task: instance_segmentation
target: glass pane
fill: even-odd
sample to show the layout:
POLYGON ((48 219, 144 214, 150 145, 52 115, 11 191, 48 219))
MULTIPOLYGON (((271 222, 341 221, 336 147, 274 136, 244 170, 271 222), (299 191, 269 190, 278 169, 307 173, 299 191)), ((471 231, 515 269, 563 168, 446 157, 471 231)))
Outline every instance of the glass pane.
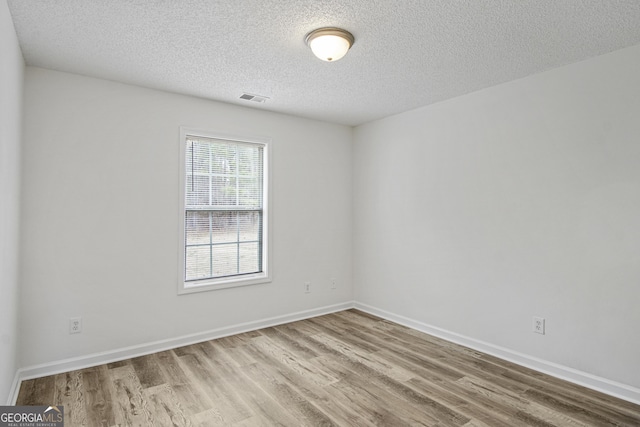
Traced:
POLYGON ((209 144, 196 141, 189 141, 187 147, 185 155, 186 155, 186 163, 185 163, 187 174, 198 173, 209 173, 209 144))
POLYGON ((226 276, 238 274, 237 248, 237 244, 225 244, 227 245, 214 246, 212 247, 213 265, 213 277, 226 276))
POLYGON ((238 213, 236 212, 220 211, 222 212, 212 212, 212 243, 229 242, 237 242, 238 226, 237 224, 238 220, 238 213))
POLYGON ((239 245, 240 249, 240 273, 252 273, 260 271, 260 260, 259 243, 242 243, 239 245))
POLYGON ((209 178, 206 176, 193 175, 189 174, 186 177, 186 199, 185 201, 187 206, 209 206, 209 178))
POLYGON ((236 178, 230 177, 212 176, 212 205, 217 206, 236 206, 236 195, 237 191, 236 184, 237 183, 236 178))
POLYGON ((186 244, 189 245, 210 243, 209 216, 209 212, 187 212, 186 215, 185 228, 186 244))
POLYGON ((256 178, 239 178, 239 206, 251 208, 257 208, 261 207, 262 199, 261 189, 262 185, 260 181, 256 178))
POLYGON ((211 259, 210 248, 209 246, 202 247, 186 247, 185 272, 185 280, 192 280, 206 278, 210 277, 210 265, 211 259))
POLYGON ((240 212, 238 218, 239 233, 240 241, 260 241, 261 239, 260 233, 261 227, 260 220, 261 222, 261 214, 258 212, 240 212))
POLYGON ((256 177, 262 175, 261 169, 261 148, 248 146, 238 146, 239 175, 244 176, 256 177))
POLYGON ((211 143, 212 163, 212 172, 216 174, 220 174, 235 175, 237 170, 237 165, 236 146, 233 144, 211 143))

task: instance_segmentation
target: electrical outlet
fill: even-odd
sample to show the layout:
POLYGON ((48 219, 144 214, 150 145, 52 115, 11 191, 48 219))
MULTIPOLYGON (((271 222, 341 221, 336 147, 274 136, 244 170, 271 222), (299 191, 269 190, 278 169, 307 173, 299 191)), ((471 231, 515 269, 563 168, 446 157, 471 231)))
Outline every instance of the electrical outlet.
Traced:
POLYGON ((77 334, 82 332, 82 319, 81 317, 77 317, 75 318, 70 318, 69 321, 69 333, 72 334, 77 334))
POLYGON ((311 283, 309 282, 305 282, 304 285, 304 289, 305 293, 310 293, 311 291, 311 283))
POLYGON ((334 290, 335 290, 337 286, 337 282, 336 278, 332 278, 330 279, 331 289, 334 290))
POLYGON ((545 319, 541 317, 535 317, 534 315, 533 320, 533 332, 545 335, 545 319))

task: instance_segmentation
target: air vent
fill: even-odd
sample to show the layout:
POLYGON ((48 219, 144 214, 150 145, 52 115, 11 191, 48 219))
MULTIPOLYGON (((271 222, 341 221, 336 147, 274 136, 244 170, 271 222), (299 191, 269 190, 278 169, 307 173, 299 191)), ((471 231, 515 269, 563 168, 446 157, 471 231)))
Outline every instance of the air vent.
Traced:
POLYGON ((267 101, 269 97, 258 95, 256 95, 245 93, 240 96, 240 99, 259 103, 263 103, 267 101))

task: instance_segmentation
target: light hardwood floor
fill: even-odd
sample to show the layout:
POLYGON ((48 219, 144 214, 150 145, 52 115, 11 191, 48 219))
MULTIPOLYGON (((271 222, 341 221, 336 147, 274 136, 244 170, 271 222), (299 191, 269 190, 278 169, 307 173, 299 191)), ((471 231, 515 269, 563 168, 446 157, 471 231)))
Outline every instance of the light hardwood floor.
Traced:
POLYGON ((589 390, 395 324, 356 310, 342 312, 201 343, 128 360, 23 382, 18 397, 18 405, 65 405, 66 426, 102 426, 125 425, 177 426, 195 425, 252 426, 454 426, 640 426, 640 406, 589 390))

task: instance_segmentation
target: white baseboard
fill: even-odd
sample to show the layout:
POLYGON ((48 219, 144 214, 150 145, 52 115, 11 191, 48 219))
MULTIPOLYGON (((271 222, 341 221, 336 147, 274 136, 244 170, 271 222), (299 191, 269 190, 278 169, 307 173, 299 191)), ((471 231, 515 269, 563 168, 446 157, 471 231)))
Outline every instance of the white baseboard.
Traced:
POLYGON ((18 369, 15 374, 14 377, 8 396, 6 405, 10 406, 14 406, 17 398, 21 383, 20 374, 20 369, 18 369))
POLYGON ((465 346, 473 349, 558 378, 637 404, 640 404, 640 389, 621 383, 613 381, 571 368, 540 359, 505 348, 458 334, 399 315, 361 303, 355 301, 354 308, 385 319, 451 342, 465 346))
POLYGON ((332 313, 349 309, 354 307, 354 303, 350 302, 342 303, 244 323, 164 340, 98 353, 56 361, 48 363, 21 368, 16 373, 12 387, 10 391, 8 405, 15 405, 20 387, 22 381, 90 367, 146 355, 179 347, 278 325, 332 313))
POLYGON ((346 302, 338 304, 240 324, 164 340, 98 353, 18 369, 10 391, 8 405, 15 405, 21 381, 128 359, 214 339, 328 314, 354 308, 425 333, 450 341, 535 370, 640 405, 640 389, 583 372, 465 336, 433 326, 359 302, 346 302))

